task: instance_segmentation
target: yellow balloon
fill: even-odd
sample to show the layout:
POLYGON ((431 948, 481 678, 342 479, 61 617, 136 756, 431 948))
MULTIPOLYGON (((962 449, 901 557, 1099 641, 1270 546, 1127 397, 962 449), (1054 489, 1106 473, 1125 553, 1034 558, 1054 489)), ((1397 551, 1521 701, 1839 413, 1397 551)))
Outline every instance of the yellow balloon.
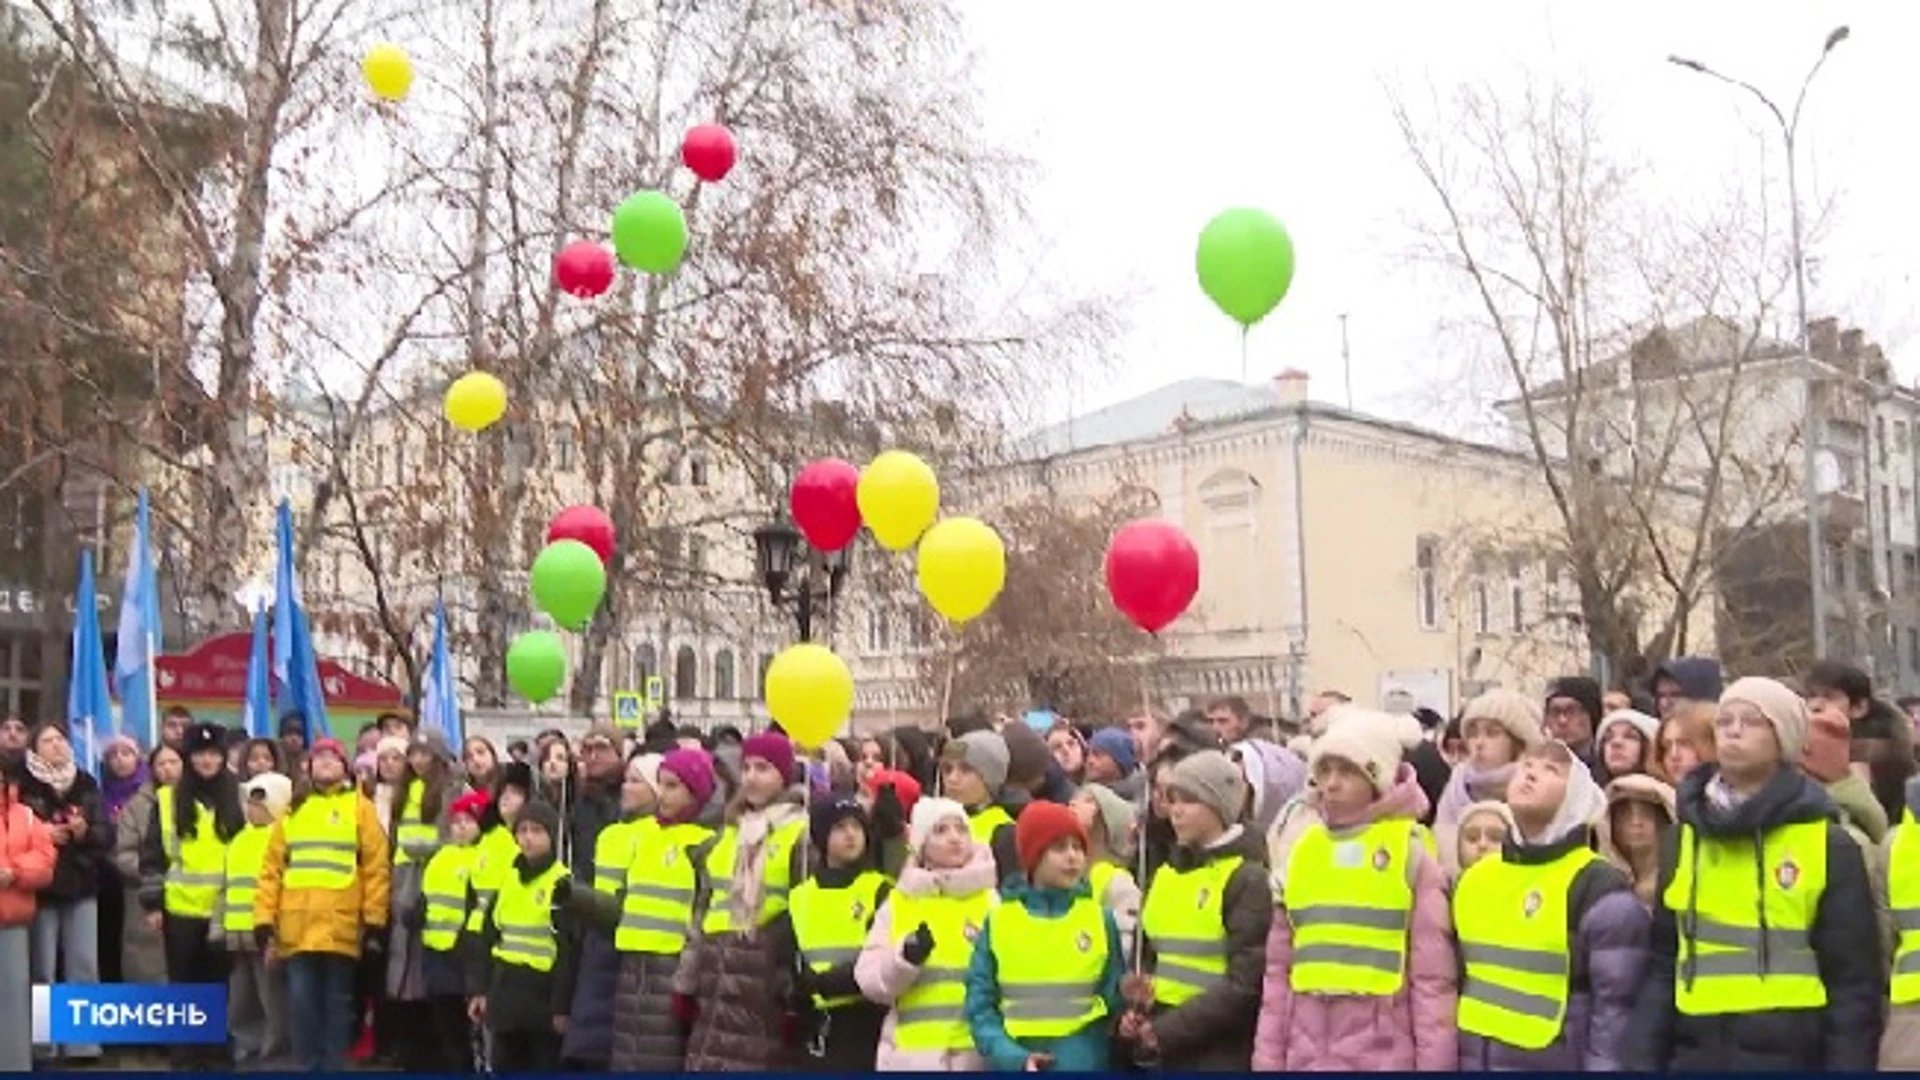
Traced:
POLYGON ((1006 575, 1006 556, 1003 541, 991 527, 975 518, 959 517, 943 520, 927 531, 917 550, 917 586, 933 608, 957 626, 984 614, 1003 589, 1006 575))
POLYGON ((824 645, 805 643, 791 646, 776 656, 768 668, 764 692, 769 711, 791 740, 806 749, 816 749, 835 736, 850 716, 854 695, 853 679, 846 663, 824 645))
POLYGON ((879 455, 862 471, 856 490, 857 504, 863 520, 881 546, 892 551, 903 551, 912 546, 935 521, 939 510, 939 484, 933 471, 920 457, 904 451, 890 450, 879 455))
POLYGON ((454 382, 447 391, 444 404, 445 415, 452 424, 468 432, 478 432, 498 421, 505 413, 508 401, 506 386, 497 378, 485 372, 470 372, 454 382))
POLYGON ((408 95, 414 75, 411 61, 407 53, 398 46, 390 43, 381 43, 370 49, 363 58, 361 66, 364 78, 375 95, 387 101, 401 101, 408 95))

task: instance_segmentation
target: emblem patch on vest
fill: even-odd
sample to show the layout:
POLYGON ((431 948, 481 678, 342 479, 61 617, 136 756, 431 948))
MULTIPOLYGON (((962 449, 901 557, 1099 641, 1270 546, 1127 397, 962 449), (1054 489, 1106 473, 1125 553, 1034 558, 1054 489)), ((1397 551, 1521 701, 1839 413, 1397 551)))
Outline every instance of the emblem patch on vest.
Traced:
POLYGON ((665 853, 663 862, 667 866, 672 866, 676 861, 679 853, 679 849, 674 847, 669 847, 665 853))
POLYGON ((1198 891, 1196 908, 1200 909, 1206 909, 1210 896, 1210 890, 1203 888, 1198 891))
POLYGON ((1783 860, 1776 869, 1774 875, 1775 881, 1782 890, 1791 890, 1798 881, 1800 874, 1799 869, 1789 854, 1783 860))
POLYGON ((853 903, 851 910, 851 917, 856 921, 860 920, 864 917, 865 911, 864 902, 860 900, 856 899, 853 903))
POLYGON ((1091 935, 1083 931, 1076 936, 1075 942, 1077 950, 1083 954, 1090 952, 1092 945, 1092 940, 1091 935))
POLYGON ((1391 855, 1385 846, 1381 846, 1374 851, 1372 858, 1372 866, 1377 871, 1385 871, 1391 864, 1391 855))
POLYGON ((1524 896, 1522 904, 1522 913, 1524 917, 1531 918, 1540 910, 1543 904, 1543 898, 1539 890, 1531 890, 1524 896))
POLYGON ((979 932, 979 927, 970 920, 963 925, 963 936, 965 940, 971 943, 977 939, 979 932))
POLYGON ((329 819, 330 824, 337 825, 341 823, 341 816, 338 809, 330 810, 329 819))
POLYGON ((535 891, 534 902, 536 906, 543 907, 548 905, 548 896, 549 890, 544 887, 535 891))

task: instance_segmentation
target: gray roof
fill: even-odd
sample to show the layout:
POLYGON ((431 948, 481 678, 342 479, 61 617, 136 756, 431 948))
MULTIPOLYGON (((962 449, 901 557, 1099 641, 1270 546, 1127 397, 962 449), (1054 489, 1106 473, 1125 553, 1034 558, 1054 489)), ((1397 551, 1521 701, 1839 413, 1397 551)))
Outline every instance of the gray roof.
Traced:
POLYGON ((1037 431, 1019 440, 1014 449, 1017 458, 1038 458, 1136 441, 1167 434, 1183 416, 1190 422, 1205 423, 1258 414, 1274 409, 1279 401, 1272 383, 1248 385, 1224 379, 1192 378, 1164 386, 1141 395, 1037 431))

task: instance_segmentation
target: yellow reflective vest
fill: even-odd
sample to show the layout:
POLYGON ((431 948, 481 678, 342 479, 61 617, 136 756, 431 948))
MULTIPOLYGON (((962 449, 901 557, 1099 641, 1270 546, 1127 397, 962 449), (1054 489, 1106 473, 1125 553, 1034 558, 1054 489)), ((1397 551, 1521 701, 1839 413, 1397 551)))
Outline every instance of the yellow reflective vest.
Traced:
POLYGON ((991 845, 995 835, 1002 826, 1014 825, 1014 820, 1005 809, 996 804, 991 804, 969 816, 969 832, 977 843, 991 845))
POLYGON ((1314 824, 1292 845, 1283 874, 1285 913, 1290 923, 1293 947, 1289 981, 1293 992, 1382 996, 1394 995, 1404 986, 1413 900, 1409 866, 1418 825, 1413 820, 1397 817, 1336 836, 1323 824, 1314 824))
MULTIPOLYGON (((1825 1007, 1828 996, 1809 937, 1827 881, 1827 820, 1781 825, 1766 831, 1757 865, 1753 836, 1707 837, 1685 823, 1680 826, 1675 871, 1661 901, 1675 913, 1680 937, 1675 964, 1675 1004, 1681 1014, 1714 1015, 1825 1007)), ((1873 911, 1857 912, 1860 919, 1873 919, 1873 911)))
POLYGON ((228 843, 225 858, 225 891, 221 902, 223 931, 236 933, 250 933, 254 927, 253 908, 259 877, 273 827, 249 824, 228 843))
MULTIPOLYGON (((808 825, 805 816, 783 823, 766 838, 761 899, 755 926, 764 926, 787 910, 792 882, 792 852, 795 844, 805 836, 808 825)), ((738 826, 729 825, 709 851, 705 863, 706 876, 710 886, 710 897, 701 925, 703 932, 710 935, 734 931, 729 901, 732 877, 738 846, 738 826)))
POLYGON ((1531 1051, 1550 1047, 1562 1032, 1568 1000, 1571 966, 1568 894, 1579 873, 1599 856, 1578 847, 1552 862, 1537 864, 1508 863, 1493 854, 1474 864, 1459 880, 1452 907, 1464 973, 1457 1006, 1457 1029, 1531 1051))
POLYGON ((499 936, 490 953, 496 961, 529 968, 540 973, 551 972, 558 958, 558 938, 552 925, 552 900, 554 884, 568 875, 568 868, 557 859, 547 869, 529 881, 522 882, 518 873, 509 874, 498 888, 491 915, 499 936))
POLYGON ((429 859, 423 872, 421 886, 424 905, 424 925, 419 933, 423 948, 442 953, 451 951, 456 945, 467 913, 470 878, 479 856, 478 843, 470 845, 449 845, 441 847, 429 859))
POLYGON ((1141 912, 1141 927, 1154 955, 1153 983, 1156 1003, 1175 1008, 1224 981, 1227 968, 1227 933, 1224 921, 1224 889, 1245 858, 1241 856, 1226 856, 1184 871, 1165 863, 1154 871, 1141 912))
POLYGON ((282 884, 285 890, 344 890, 353 887, 357 876, 359 839, 358 816, 361 795, 350 783, 332 792, 311 794, 281 822, 286 847, 285 868, 282 884))
POLYGON ((512 828, 503 823, 495 826, 482 835, 476 845, 478 851, 470 878, 474 893, 474 905, 469 917, 469 929, 478 932, 500 884, 511 874, 514 861, 519 855, 519 847, 512 828))
MULTIPOLYGON (((858 957, 878 907, 880 891, 890 880, 877 870, 867 870, 842 887, 826 888, 814 877, 793 889, 789 914, 802 960, 813 972, 827 972, 837 965, 851 963, 858 957)), ((860 1000, 858 995, 829 998, 814 995, 814 1007, 824 1011, 860 1000)))
POLYGON ((652 817, 637 824, 633 850, 621 888, 621 916, 615 935, 615 948, 622 952, 674 955, 681 951, 692 928, 697 886, 696 861, 698 848, 713 836, 711 827, 692 823, 663 826, 652 817))
POLYGON ((934 896, 915 897, 896 891, 889 897, 891 934, 895 950, 924 923, 928 926, 935 945, 908 990, 897 999, 893 1007, 895 1044, 902 1051, 939 1051, 971 1049, 973 1042, 964 1011, 966 975, 976 938, 999 901, 996 891, 987 889, 965 897, 934 896))
POLYGON ((155 795, 162 842, 168 864, 164 883, 163 906, 167 913, 186 918, 211 919, 225 883, 226 844, 218 836, 214 814, 203 804, 194 802, 194 836, 190 839, 181 838, 175 822, 175 788, 171 785, 161 787, 155 795))
POLYGON ((410 780, 400 818, 394 829, 395 862, 399 865, 427 861, 440 846, 438 824, 423 820, 424 779, 416 777, 410 780))
POLYGON ((1909 810, 1893 831, 1888 850, 1887 877, 1890 909, 1898 932, 1890 989, 1892 1002, 1897 1005, 1920 1003, 1920 827, 1909 810))
POLYGON ((639 820, 615 822, 602 828, 595 839, 593 856, 594 866, 594 878, 592 884, 595 890, 608 895, 617 895, 626 877, 642 825, 654 819, 647 818, 639 820))
POLYGON ((1109 1011, 1100 992, 1110 958, 1107 912, 1095 898, 1084 895, 1077 897, 1063 918, 1037 918, 1019 901, 1003 903, 987 919, 989 942, 996 968, 1001 1012, 1007 1034, 1014 1039, 1065 1037, 1102 1020, 1109 1011))

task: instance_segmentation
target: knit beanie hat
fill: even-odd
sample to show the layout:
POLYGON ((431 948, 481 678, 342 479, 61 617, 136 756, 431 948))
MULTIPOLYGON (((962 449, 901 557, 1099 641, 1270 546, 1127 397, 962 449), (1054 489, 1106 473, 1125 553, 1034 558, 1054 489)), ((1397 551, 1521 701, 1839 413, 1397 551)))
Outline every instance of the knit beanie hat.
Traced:
POLYGON ((1004 786, 1030 791, 1045 777, 1048 765, 1052 762, 1051 753, 1043 736, 1025 723, 1006 724, 1000 735, 1009 755, 1004 786))
POLYGON ((1088 743, 1088 753, 1098 753, 1109 757, 1124 776, 1132 773, 1138 765, 1134 741, 1129 732, 1117 727, 1107 727, 1094 732, 1088 743))
POLYGON ((870 820, 864 808, 855 799, 843 798, 814 804, 810 810, 810 839, 817 850, 824 852, 833 829, 842 821, 850 819, 858 821, 864 831, 871 835, 870 820))
POLYGON ((544 828, 555 845, 559 843, 559 812, 554 806, 543 799, 531 799, 522 807, 514 822, 514 828, 516 833, 521 826, 531 824, 544 828))
POLYGON ((274 819, 278 820, 285 815, 290 805, 292 794, 292 784, 290 778, 281 773, 269 771, 255 775, 244 783, 243 790, 246 798, 251 799, 257 796, 263 799, 274 819))
POLYGON ((485 790, 467 792, 454 800, 449 809, 449 815, 461 815, 471 817, 476 823, 482 819, 491 803, 491 795, 485 790))
POLYGON ((915 806, 910 819, 909 838, 912 850, 917 854, 940 822, 950 817, 958 818, 963 824, 969 820, 966 809, 956 801, 940 797, 921 798, 915 806))
POLYGON ((1309 777, 1317 777, 1319 762, 1330 757, 1346 760, 1364 774, 1376 795, 1383 794, 1393 786, 1406 749, 1421 739, 1418 723, 1408 714, 1392 714, 1348 704, 1330 709, 1328 731, 1313 743, 1308 759, 1309 777))
POLYGON ((1596 728, 1595 743, 1603 743, 1608 730, 1616 724, 1627 724, 1639 733, 1650 753, 1657 742, 1659 722, 1653 717, 1634 709, 1620 709, 1606 714, 1596 728))
POLYGON ((991 797, 997 797, 1006 784, 1010 765, 1010 757, 1007 743, 998 733, 976 730, 946 744, 943 750, 943 759, 960 762, 981 776, 991 797))
POLYGON ((638 772, 647 786, 657 792, 659 784, 659 775, 663 759, 661 754, 637 754, 628 760, 627 773, 638 772))
POLYGON ((1125 860, 1132 858, 1133 839, 1132 832, 1136 814, 1133 806, 1108 787, 1099 783, 1090 783, 1080 789, 1081 793, 1088 795, 1095 803, 1106 850, 1114 858, 1125 860))
POLYGON ((1224 824, 1230 826, 1238 822, 1246 799, 1246 784, 1241 767, 1219 750, 1202 750, 1186 756, 1170 768, 1167 779, 1167 788, 1179 790, 1214 811, 1224 824))
POLYGON ((344 746, 337 738, 329 737, 323 737, 313 742, 307 753, 307 758, 309 762, 315 757, 324 754, 330 754, 338 758, 344 766, 348 760, 344 746))
POLYGON ((1776 680, 1760 677, 1749 676, 1737 680, 1724 691, 1720 700, 1723 705, 1733 701, 1747 702, 1757 708, 1773 727, 1780 745, 1782 762, 1793 765, 1801 761, 1806 747, 1809 721, 1804 702, 1801 697, 1776 680))
POLYGON ((795 757, 792 743, 786 736, 769 731, 757 733, 743 740, 741 746, 741 759, 758 758, 765 761, 776 769, 789 785, 796 781, 794 766, 795 757))
POLYGON ((1463 733, 1467 723, 1476 720, 1489 720, 1498 724, 1521 744, 1522 750, 1539 745, 1544 739, 1541 707, 1532 699, 1512 690, 1496 688, 1488 691, 1471 700, 1461 714, 1463 733))
POLYGON ((1604 713, 1603 694, 1599 683, 1594 679, 1583 676, 1564 676, 1550 682, 1546 698, 1548 702, 1558 698, 1571 699, 1579 703, 1596 725, 1604 713))
POLYGON ((397 736, 384 736, 376 742, 375 751, 376 758, 392 754, 402 757, 406 756, 410 744, 408 739, 397 736))
POLYGON ((531 800, 536 792, 532 767, 524 762, 508 761, 501 767, 498 778, 494 786, 496 800, 500 792, 508 788, 518 788, 524 799, 531 800))
POLYGON ((434 756, 448 762, 454 761, 454 755, 444 735, 438 730, 431 728, 423 728, 413 735, 410 747, 424 749, 434 756))
POLYGON ((1079 818, 1067 806, 1045 801, 1034 801, 1021 811, 1015 825, 1015 846, 1022 869, 1030 875, 1048 849, 1059 840, 1070 837, 1078 839, 1083 851, 1091 846, 1087 833, 1079 818))
POLYGON ((693 749, 676 749, 662 756, 659 771, 672 774, 692 794, 695 807, 704 806, 712 797, 716 781, 712 759, 705 751, 693 749))

